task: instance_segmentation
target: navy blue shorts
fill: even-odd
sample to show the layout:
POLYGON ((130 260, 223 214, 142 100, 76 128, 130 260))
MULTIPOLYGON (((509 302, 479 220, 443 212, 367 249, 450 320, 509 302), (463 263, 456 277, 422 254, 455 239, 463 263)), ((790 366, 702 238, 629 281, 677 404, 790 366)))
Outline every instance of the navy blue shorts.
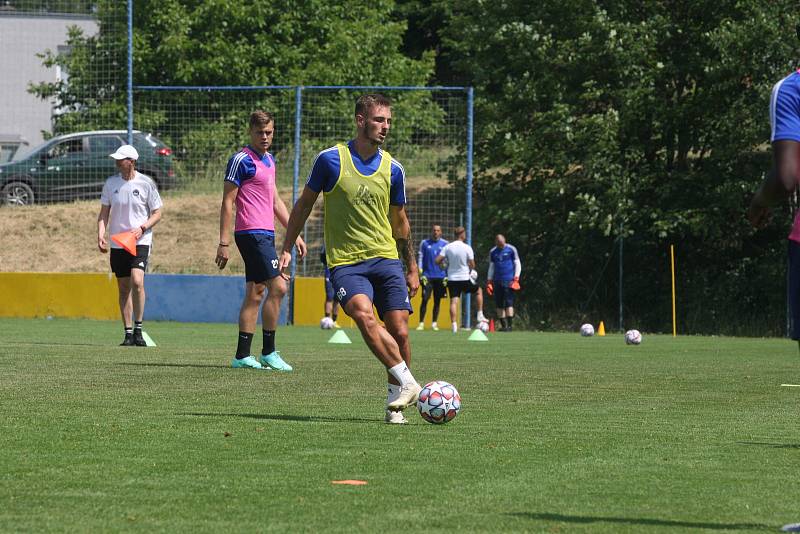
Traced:
POLYGON ((334 297, 334 291, 333 286, 330 280, 330 270, 325 266, 324 271, 325 289, 326 301, 332 301, 334 297))
POLYGON ((788 285, 787 289, 788 293, 787 298, 790 310, 790 337, 794 340, 800 340, 800 244, 789 239, 788 252, 788 285))
POLYGON ((413 313, 409 297, 403 269, 399 259, 374 258, 359 263, 334 267, 331 271, 330 279, 340 304, 344 308, 351 297, 358 294, 364 294, 373 302, 381 319, 387 311, 406 310, 413 313))
POLYGON ((497 308, 503 308, 513 307, 514 303, 515 293, 510 287, 512 281, 501 281, 495 280, 493 283, 495 303, 497 308))
POLYGON ((253 234, 235 234, 235 241, 245 264, 245 277, 247 282, 263 283, 279 275, 278 264, 278 257, 274 245, 274 236, 263 233, 253 234))

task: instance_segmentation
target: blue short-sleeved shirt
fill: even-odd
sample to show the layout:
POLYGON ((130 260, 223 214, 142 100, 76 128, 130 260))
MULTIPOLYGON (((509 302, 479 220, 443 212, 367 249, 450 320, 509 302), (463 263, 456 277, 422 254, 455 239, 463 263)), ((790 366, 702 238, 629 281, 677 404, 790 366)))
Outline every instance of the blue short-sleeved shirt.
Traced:
MULTIPOLYGON (((240 151, 231 157, 228 162, 225 173, 225 180, 234 183, 237 187, 241 187, 242 182, 255 176, 256 168, 251 156, 244 151, 240 151)), ((269 153, 265 153, 260 159, 268 169, 273 166, 273 156, 269 153)), ((248 147, 253 153, 258 154, 258 151, 249 146, 248 147)))
POLYGON ((418 256, 418 266, 428 279, 442 279, 446 276, 446 272, 435 262, 436 257, 440 254, 442 250, 449 242, 441 238, 437 240, 429 239, 422 240, 420 244, 418 256))
POLYGON ((800 142, 800 71, 797 71, 779 81, 773 88, 770 103, 771 141, 790 140, 800 142))
MULTIPOLYGON (((309 188, 316 192, 330 192, 338 181, 341 165, 338 151, 336 145, 319 153, 314 162, 306 183, 309 188)), ((401 164, 392 157, 391 164, 390 204, 398 206, 406 204, 405 187, 405 171, 401 164)), ((349 141, 348 147, 357 170, 364 175, 370 175, 377 172, 385 152, 379 148, 375 155, 363 161, 353 147, 353 141, 349 141)))

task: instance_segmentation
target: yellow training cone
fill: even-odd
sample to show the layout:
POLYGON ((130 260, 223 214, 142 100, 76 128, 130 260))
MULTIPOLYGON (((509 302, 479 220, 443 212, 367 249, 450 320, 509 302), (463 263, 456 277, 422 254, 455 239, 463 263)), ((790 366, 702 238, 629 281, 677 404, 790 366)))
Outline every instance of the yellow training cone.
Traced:
POLYGON ((604 336, 606 335, 603 321, 602 320, 599 324, 598 330, 597 333, 598 336, 604 336))

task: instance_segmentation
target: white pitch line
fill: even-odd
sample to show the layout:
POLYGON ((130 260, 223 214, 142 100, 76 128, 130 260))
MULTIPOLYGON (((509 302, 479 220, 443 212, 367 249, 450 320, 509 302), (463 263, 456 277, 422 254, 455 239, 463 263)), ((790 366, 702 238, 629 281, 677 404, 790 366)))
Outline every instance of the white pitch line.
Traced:
POLYGON ((800 384, 781 384, 781 387, 800 387, 800 384))

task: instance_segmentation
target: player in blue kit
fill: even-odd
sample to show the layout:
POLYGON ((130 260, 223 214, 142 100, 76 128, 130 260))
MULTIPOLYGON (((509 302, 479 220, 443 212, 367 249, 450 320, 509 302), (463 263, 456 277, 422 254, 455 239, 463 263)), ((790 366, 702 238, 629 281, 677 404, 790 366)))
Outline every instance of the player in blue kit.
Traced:
MULTIPOLYGON (((800 175, 800 70, 790 74, 775 84, 772 91, 770 103, 771 141, 773 153, 773 167, 753 197, 747 212, 747 217, 755 227, 761 227, 767 223, 771 207, 786 201, 797 186, 800 175)), ((791 339, 800 341, 800 210, 795 216, 788 240, 789 271, 788 298, 791 319, 790 330, 791 339)))
POLYGON ((424 330, 424 323, 428 302, 433 294, 434 300, 433 307, 432 330, 438 331, 437 319, 439 314, 440 302, 446 293, 445 279, 447 273, 434 261, 448 241, 441 238, 442 230, 440 225, 433 225, 432 229, 431 238, 421 241, 418 254, 418 264, 420 275, 420 279, 423 289, 419 323, 417 330, 424 330))
POLYGON ((421 387, 414 378, 409 368, 411 355, 408 334, 408 319, 411 312, 410 298, 415 295, 419 287, 418 269, 412 244, 410 226, 405 209, 405 173, 403 167, 382 147, 392 123, 391 101, 382 94, 360 96, 355 105, 356 138, 318 153, 305 187, 291 213, 279 264, 281 271, 289 265, 294 241, 300 233, 320 193, 324 199, 324 236, 327 263, 331 272, 331 281, 342 309, 355 321, 368 347, 386 369, 389 381, 385 420, 389 423, 404 423, 403 409, 416 404, 421 387), (373 304, 385 325, 384 329, 374 315, 373 304))
POLYGON ((490 259, 487 277, 487 294, 494 295, 498 317, 501 323, 501 331, 512 331, 512 323, 514 315, 514 292, 520 290, 519 279, 521 272, 521 264, 517 250, 514 246, 507 243, 505 238, 502 234, 498 234, 495 239, 495 245, 490 252, 490 259))

